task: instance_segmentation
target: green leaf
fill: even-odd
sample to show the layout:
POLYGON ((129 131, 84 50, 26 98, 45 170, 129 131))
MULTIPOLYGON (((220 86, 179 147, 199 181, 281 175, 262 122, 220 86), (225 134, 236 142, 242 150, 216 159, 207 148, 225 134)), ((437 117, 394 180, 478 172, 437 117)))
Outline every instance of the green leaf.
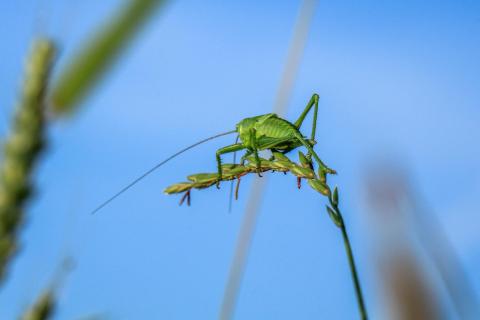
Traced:
POLYGON ((276 160, 278 161, 291 162, 289 158, 283 154, 279 152, 274 152, 272 153, 275 159, 276 160))
POLYGON ((181 193, 187 191, 191 189, 193 184, 192 182, 182 182, 180 183, 174 184, 166 188, 163 192, 166 194, 172 194, 181 193))
POLYGON ((335 186, 332 197, 332 202, 334 206, 338 206, 339 197, 338 196, 338 188, 336 187, 335 186))
POLYGON ((197 174, 193 174, 186 177, 190 181, 198 183, 207 182, 211 181, 212 180, 216 180, 218 177, 218 173, 201 173, 197 174))
POLYGON ((329 215, 331 219, 337 227, 341 228, 343 223, 342 224, 342 220, 334 210, 327 205, 326 208, 329 215))
POLYGON ((308 183, 313 189, 317 191, 323 195, 328 196, 330 195, 330 190, 326 184, 319 180, 315 179, 311 179, 307 180, 308 183))
POLYGON ((163 5, 167 2, 163 0, 131 0, 123 8, 107 25, 102 26, 92 39, 75 55, 71 61, 61 73, 52 89, 51 100, 54 114, 60 115, 73 112, 75 108, 81 101, 93 88, 102 75, 107 71, 141 26, 155 10, 155 8, 163 5))
POLYGON ((306 156, 305 156, 303 152, 299 151, 299 157, 300 163, 304 166, 309 166, 309 162, 310 163, 306 156))

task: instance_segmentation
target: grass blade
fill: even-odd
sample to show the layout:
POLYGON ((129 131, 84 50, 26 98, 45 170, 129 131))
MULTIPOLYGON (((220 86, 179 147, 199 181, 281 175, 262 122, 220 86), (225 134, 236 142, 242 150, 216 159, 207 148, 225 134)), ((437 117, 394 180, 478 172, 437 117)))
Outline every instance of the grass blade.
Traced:
POLYGON ((95 35, 73 58, 60 75, 53 88, 51 97, 52 107, 55 114, 60 115, 73 112, 75 108, 94 86, 101 77, 109 68, 136 33, 157 8, 165 4, 166 0, 132 0, 122 8, 122 10, 105 26, 101 26, 102 30, 95 35))

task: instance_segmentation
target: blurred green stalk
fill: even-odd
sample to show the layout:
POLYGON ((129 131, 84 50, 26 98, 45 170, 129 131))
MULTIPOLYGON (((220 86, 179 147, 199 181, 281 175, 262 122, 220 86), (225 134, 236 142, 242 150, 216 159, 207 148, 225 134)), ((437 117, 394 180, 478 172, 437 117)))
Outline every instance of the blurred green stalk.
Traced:
POLYGON ((166 0, 131 0, 118 14, 111 19, 109 23, 102 28, 103 30, 97 33, 87 44, 82 46, 81 50, 74 56, 72 60, 60 74, 52 89, 51 100, 54 114, 61 115, 74 112, 75 108, 95 85, 102 75, 106 72, 142 25, 155 10, 155 8, 166 3, 166 0))
POLYGON ((39 39, 34 42, 31 54, 27 62, 25 78, 19 102, 16 107, 14 119, 10 135, 5 139, 3 160, 0 166, 0 282, 4 278, 9 259, 15 252, 17 248, 17 233, 24 217, 24 207, 33 190, 32 173, 35 165, 44 147, 45 125, 45 94, 51 67, 55 56, 55 45, 48 39, 39 39))
POLYGON ((50 319, 54 313, 55 305, 55 298, 52 290, 48 290, 42 294, 32 307, 28 309, 25 313, 20 319, 23 320, 43 320, 50 319))

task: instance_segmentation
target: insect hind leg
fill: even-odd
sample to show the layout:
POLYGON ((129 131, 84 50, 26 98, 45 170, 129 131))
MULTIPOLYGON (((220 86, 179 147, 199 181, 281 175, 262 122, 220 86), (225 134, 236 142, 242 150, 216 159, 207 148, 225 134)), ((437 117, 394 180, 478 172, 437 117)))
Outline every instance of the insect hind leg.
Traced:
POLYGON ((310 100, 304 110, 300 116, 294 124, 294 126, 298 129, 302 126, 304 119, 311 110, 314 106, 314 110, 312 126, 311 139, 315 141, 316 128, 318 111, 318 107, 319 95, 315 93, 316 94, 313 94, 310 100))
MULTIPOLYGON (((315 93, 314 93, 306 107, 300 116, 294 124, 297 129, 299 129, 303 123, 304 120, 306 116, 311 110, 312 107, 314 107, 314 111, 312 124, 311 139, 313 141, 315 141, 316 129, 317 122, 318 108, 319 95, 315 93)), ((311 160, 312 154, 313 153, 309 150, 307 154, 307 159, 311 160)))

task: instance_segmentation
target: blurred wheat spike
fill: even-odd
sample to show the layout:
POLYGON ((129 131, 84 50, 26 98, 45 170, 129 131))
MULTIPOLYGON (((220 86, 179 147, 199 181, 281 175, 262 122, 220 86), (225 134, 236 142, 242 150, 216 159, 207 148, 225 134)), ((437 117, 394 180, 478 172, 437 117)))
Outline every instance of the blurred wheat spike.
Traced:
POLYGON ((19 319, 24 320, 43 320, 50 319, 54 312, 55 306, 55 298, 52 290, 48 290, 43 293, 32 307, 26 311, 24 315, 19 319))
POLYGON ((9 259, 17 249, 16 236, 24 216, 24 207, 33 190, 32 173, 38 158, 44 146, 45 122, 45 95, 51 67, 55 54, 55 47, 52 42, 46 39, 39 39, 34 42, 32 50, 26 66, 26 72, 20 98, 15 110, 15 116, 10 133, 4 144, 3 155, 3 161, 0 168, 0 282, 4 278, 9 259))

